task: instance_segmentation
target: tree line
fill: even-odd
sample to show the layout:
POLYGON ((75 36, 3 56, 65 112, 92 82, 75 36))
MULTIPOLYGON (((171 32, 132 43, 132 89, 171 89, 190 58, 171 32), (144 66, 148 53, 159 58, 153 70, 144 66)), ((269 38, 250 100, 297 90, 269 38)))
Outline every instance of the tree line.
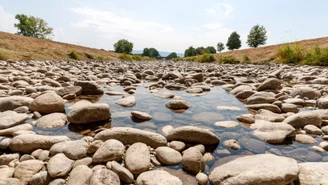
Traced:
MULTIPOLYGON (((53 34, 53 28, 49 27, 46 21, 40 18, 32 16, 28 16, 23 14, 18 14, 14 17, 18 20, 18 23, 13 25, 18 29, 16 34, 25 36, 38 38, 43 39, 50 39, 53 34)), ((184 53, 184 57, 189 57, 198 55, 209 54, 215 54, 218 50, 218 52, 222 52, 226 46, 228 50, 240 49, 241 43, 240 35, 235 31, 230 34, 230 35, 225 46, 222 42, 218 42, 216 48, 212 46, 194 48, 193 45, 187 48, 184 53)), ((247 43, 249 47, 255 48, 261 45, 266 45, 267 35, 266 37, 267 32, 264 26, 254 25, 250 31, 247 37, 247 43)), ((114 51, 119 53, 123 53, 130 54, 133 49, 133 43, 125 39, 121 39, 114 44, 114 51)), ((155 58, 161 58, 159 52, 154 48, 144 48, 144 49, 141 55, 146 57, 155 58)), ((172 59, 178 57, 176 52, 171 52, 165 59, 172 59)))

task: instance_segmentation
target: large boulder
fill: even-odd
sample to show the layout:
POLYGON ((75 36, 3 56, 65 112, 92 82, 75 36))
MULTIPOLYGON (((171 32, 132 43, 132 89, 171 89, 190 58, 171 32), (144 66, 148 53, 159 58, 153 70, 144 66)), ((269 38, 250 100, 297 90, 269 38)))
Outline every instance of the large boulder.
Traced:
POLYGON ((322 123, 322 119, 320 115, 314 111, 310 111, 312 112, 302 112, 295 114, 292 115, 286 118, 283 122, 288 124, 294 127, 298 128, 302 128, 307 125, 313 125, 318 126, 320 127, 322 123))
POLYGON ((0 129, 6 129, 14 126, 19 125, 23 123, 29 118, 27 114, 20 114, 13 111, 6 111, 4 112, 0 112, 0 129))
POLYGON ((100 140, 105 141, 111 139, 115 139, 120 141, 125 145, 130 145, 137 142, 141 142, 146 144, 154 148, 156 148, 160 146, 164 146, 168 143, 165 137, 157 133, 146 131, 145 131, 138 129, 126 127, 115 127, 103 131, 95 135, 95 140, 100 140))
POLYGON ((21 135, 15 136, 11 141, 9 147, 11 150, 17 152, 30 153, 37 149, 49 149, 55 144, 61 142, 71 140, 66 136, 50 136, 31 134, 23 134, 21 135))
POLYGON ((38 119, 36 123, 36 126, 42 128, 56 128, 61 127, 65 125, 67 121, 67 117, 66 114, 62 113, 52 113, 47 115, 46 115, 38 119))
POLYGON ((150 168, 150 153, 148 148, 146 144, 142 143, 134 143, 127 149, 125 157, 125 163, 126 167, 131 173, 135 174, 139 174, 146 171, 150 168))
POLYGON ((100 95, 104 94, 104 92, 101 88, 96 82, 92 81, 77 81, 73 84, 76 86, 78 86, 82 87, 82 91, 81 94, 84 95, 100 95))
POLYGON ((139 175, 136 181, 137 184, 140 185, 182 185, 182 181, 178 178, 163 170, 154 170, 152 171, 148 171, 143 173, 139 175))
POLYGON ((212 185, 219 185, 223 184, 228 185, 243 185, 266 184, 288 184, 296 180, 299 172, 299 167, 296 160, 290 158, 277 156, 270 154, 257 154, 259 155, 248 156, 239 158, 227 163, 217 167, 210 173, 209 180, 212 185))
POLYGON ((92 103, 86 100, 82 100, 72 105, 71 110, 68 114, 68 121, 75 124, 83 124, 96 122, 101 121, 108 120, 111 118, 110 109, 109 105, 104 103, 92 103))
POLYGON ((47 93, 37 97, 30 105, 29 107, 31 111, 36 111, 42 114, 47 114, 57 112, 65 112, 64 105, 65 107, 65 103, 64 99, 55 93, 47 93))
POLYGON ((12 96, 8 97, 1 97, 0 100, 0 112, 6 111, 9 110, 13 110, 19 107, 24 106, 29 106, 33 101, 33 99, 29 97, 17 96, 12 96))
POLYGON ((172 141, 174 140, 181 141, 189 143, 195 143, 209 145, 215 144, 219 144, 220 140, 214 133, 206 129, 201 128, 192 126, 182 126, 184 127, 179 127, 174 129, 170 132, 169 133, 167 137, 168 141, 172 141))
POLYGON ((321 95, 320 92, 310 87, 308 87, 304 86, 306 87, 301 87, 293 88, 290 94, 293 97, 300 96, 298 97, 303 98, 305 97, 311 99, 315 99, 320 98, 321 95))
POLYGON ((301 185, 314 185, 312 184, 322 185, 327 184, 328 180, 327 172, 328 170, 328 162, 308 162, 304 163, 300 163, 299 166, 300 167, 299 180, 301 185))

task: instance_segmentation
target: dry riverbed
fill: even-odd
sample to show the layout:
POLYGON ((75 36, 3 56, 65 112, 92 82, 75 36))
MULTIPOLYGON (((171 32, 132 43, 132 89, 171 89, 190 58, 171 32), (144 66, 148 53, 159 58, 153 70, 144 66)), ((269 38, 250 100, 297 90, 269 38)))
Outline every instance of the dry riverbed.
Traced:
POLYGON ((148 185, 197 185, 292 184, 327 184, 328 180, 328 87, 328 72, 326 68, 319 67, 276 65, 230 65, 204 64, 188 62, 78 62, 50 61, 10 62, 0 61, 0 184, 18 185, 22 184, 37 185, 114 185, 125 184, 148 185))

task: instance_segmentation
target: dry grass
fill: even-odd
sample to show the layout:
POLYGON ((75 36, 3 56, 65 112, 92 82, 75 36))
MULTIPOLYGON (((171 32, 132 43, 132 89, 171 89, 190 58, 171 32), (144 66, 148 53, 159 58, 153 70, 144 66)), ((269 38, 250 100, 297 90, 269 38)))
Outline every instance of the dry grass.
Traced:
POLYGON ((240 61, 243 61, 246 55, 249 58, 252 63, 263 63, 269 61, 276 61, 277 57, 277 52, 278 54, 279 49, 288 44, 299 44, 305 49, 310 49, 315 47, 316 46, 323 48, 328 48, 328 37, 324 37, 322 38, 312 39, 299 41, 291 43, 287 43, 276 45, 267 46, 255 48, 241 50, 237 50, 220 53, 216 54, 216 58, 219 59, 221 55, 222 56, 231 56, 235 58, 240 61))
POLYGON ((80 60, 91 60, 90 57, 91 56, 96 59, 99 58, 106 60, 117 60, 120 55, 116 53, 111 51, 107 51, 99 49, 89 48, 76 45, 68 44, 49 40, 45 40, 28 37, 21 36, 7 33, 3 32, 0 32, 0 53, 2 57, 6 59, 19 60, 73 60, 67 55, 71 52, 75 50, 78 55, 80 60))

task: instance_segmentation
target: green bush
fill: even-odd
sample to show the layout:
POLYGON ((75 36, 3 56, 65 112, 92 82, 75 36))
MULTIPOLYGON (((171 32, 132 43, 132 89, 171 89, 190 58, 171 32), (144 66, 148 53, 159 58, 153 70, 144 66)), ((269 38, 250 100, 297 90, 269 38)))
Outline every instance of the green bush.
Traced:
POLYGON ((143 59, 144 58, 139 55, 133 55, 132 58, 134 61, 142 61, 143 59))
POLYGON ((232 56, 222 56, 219 58, 219 62, 223 64, 238 64, 241 62, 232 56))
POLYGON ((278 59, 281 63, 288 64, 292 63, 293 64, 297 64, 301 62, 304 58, 304 50, 302 46, 298 44, 293 44, 295 45, 286 45, 279 49, 278 54, 278 59))
POLYGON ((199 62, 202 63, 206 63, 215 62, 216 60, 214 56, 215 55, 209 54, 205 54, 200 56, 197 58, 198 63, 199 62))
POLYGON ((120 55, 119 59, 123 61, 132 61, 132 57, 124 53, 121 55, 120 55))
POLYGON ((91 54, 85 53, 85 56, 89 59, 93 60, 94 58, 91 54))
POLYGON ((100 55, 96 57, 97 62, 98 61, 102 61, 105 60, 104 56, 100 55))
POLYGON ((79 60, 79 56, 76 51, 72 51, 67 55, 72 59, 79 60))
POLYGON ((249 57, 246 55, 244 55, 243 58, 243 63, 249 63, 251 61, 249 57))
POLYGON ((301 64, 308 65, 328 66, 328 48, 320 48, 316 46, 316 47, 306 52, 304 59, 301 64))

